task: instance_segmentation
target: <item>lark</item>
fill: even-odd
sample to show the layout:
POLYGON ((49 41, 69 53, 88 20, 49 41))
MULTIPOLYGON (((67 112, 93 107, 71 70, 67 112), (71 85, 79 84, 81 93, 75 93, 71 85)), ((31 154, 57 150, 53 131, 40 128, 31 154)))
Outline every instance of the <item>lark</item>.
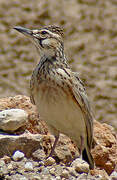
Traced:
POLYGON ((76 144, 79 150, 80 154, 83 159, 89 163, 90 170, 94 168, 94 163, 93 158, 91 154, 92 143, 93 139, 93 118, 88 98, 86 94, 84 86, 77 73, 72 71, 68 63, 64 53, 63 29, 59 27, 54 25, 48 26, 43 28, 30 30, 23 27, 16 26, 14 29, 18 31, 28 37, 35 45, 38 51, 40 56, 40 60, 38 64, 34 70, 32 76, 30 83, 31 97, 31 103, 35 104, 41 117, 45 120, 48 126, 53 134, 55 138, 55 142, 54 143, 51 151, 50 156, 52 156, 59 138, 59 134, 62 133, 70 137, 76 144))

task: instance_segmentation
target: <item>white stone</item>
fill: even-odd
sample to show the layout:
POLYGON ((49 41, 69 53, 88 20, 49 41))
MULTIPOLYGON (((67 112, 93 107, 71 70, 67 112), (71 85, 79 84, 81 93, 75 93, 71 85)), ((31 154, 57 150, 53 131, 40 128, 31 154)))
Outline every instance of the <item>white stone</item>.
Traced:
POLYGON ((61 178, 62 177, 58 176, 57 175, 56 180, 61 180, 61 178))
POLYGON ((20 180, 29 180, 25 177, 21 177, 20 180))
POLYGON ((19 151, 16 151, 13 155, 12 157, 14 161, 16 161, 20 160, 24 157, 24 153, 19 151))
POLYGON ((28 120, 28 116, 27 112, 21 109, 8 109, 10 110, 5 110, 0 112, 0 129, 4 130, 5 131, 10 131, 12 132, 25 125, 28 120))
POLYGON ((115 171, 113 171, 110 177, 114 178, 112 179, 117 178, 117 172, 115 171))
POLYGON ((33 169, 33 164, 30 162, 26 162, 25 166, 25 170, 28 171, 32 171, 33 169))

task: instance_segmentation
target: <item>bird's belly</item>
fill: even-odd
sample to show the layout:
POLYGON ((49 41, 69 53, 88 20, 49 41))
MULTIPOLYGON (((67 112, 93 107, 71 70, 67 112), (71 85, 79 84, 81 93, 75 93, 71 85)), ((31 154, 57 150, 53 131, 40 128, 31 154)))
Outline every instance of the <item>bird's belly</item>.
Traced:
POLYGON ((80 108, 69 92, 69 90, 66 94, 65 91, 61 88, 46 87, 44 91, 44 88, 42 91, 42 89, 38 91, 37 97, 35 97, 36 105, 37 105, 40 116, 47 122, 47 125, 51 127, 51 126, 58 130, 59 132, 67 135, 76 141, 79 141, 79 137, 80 138, 86 134, 85 131, 85 125, 83 116, 82 112, 80 108))

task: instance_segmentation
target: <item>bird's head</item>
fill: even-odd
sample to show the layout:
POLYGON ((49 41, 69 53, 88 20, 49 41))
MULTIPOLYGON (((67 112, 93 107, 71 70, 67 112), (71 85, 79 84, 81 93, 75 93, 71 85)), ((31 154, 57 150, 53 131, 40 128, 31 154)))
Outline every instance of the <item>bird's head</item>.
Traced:
POLYGON ((46 55, 50 56, 54 56, 57 52, 62 50, 63 48, 63 31, 60 27, 56 26, 52 25, 54 26, 48 26, 43 28, 31 30, 23 27, 17 26, 13 28, 26 36, 30 38, 31 42, 32 40, 33 42, 37 48, 41 56, 46 55))

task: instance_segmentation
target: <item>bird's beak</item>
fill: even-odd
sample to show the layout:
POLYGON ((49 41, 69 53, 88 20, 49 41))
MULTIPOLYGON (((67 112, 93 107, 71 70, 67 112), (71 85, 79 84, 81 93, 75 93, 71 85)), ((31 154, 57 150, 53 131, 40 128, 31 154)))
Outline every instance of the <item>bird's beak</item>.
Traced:
POLYGON ((23 27, 17 26, 16 26, 13 28, 26 36, 31 37, 32 37, 33 33, 33 31, 29 29, 23 27))

